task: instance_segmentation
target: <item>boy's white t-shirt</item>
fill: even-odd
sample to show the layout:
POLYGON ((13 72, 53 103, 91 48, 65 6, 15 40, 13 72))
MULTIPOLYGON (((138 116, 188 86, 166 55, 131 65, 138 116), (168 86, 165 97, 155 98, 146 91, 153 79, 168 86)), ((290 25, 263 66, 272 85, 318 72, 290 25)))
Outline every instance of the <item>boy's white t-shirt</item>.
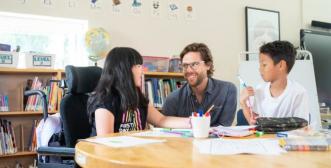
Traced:
POLYGON ((270 91, 270 82, 264 83, 257 86, 255 90, 253 110, 256 113, 261 117, 297 117, 305 119, 309 122, 309 114, 308 95, 306 91, 303 86, 296 82, 288 79, 287 81, 287 85, 285 89, 282 94, 277 97, 272 97, 270 91))

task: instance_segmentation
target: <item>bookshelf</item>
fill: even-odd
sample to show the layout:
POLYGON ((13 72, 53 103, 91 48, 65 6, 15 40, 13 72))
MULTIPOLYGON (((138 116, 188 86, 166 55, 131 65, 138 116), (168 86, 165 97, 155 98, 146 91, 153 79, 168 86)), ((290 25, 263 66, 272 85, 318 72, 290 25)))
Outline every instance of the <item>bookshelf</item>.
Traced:
POLYGON ((177 88, 180 87, 177 82, 181 83, 185 80, 184 79, 183 73, 175 72, 145 72, 144 75, 144 93, 159 111, 162 111, 162 106, 168 94, 173 91, 177 88))
MULTIPOLYGON (((24 89, 26 85, 28 79, 34 79, 37 75, 39 79, 45 81, 50 79, 53 77, 58 80, 64 78, 64 71, 57 69, 26 69, 4 68, 0 68, 0 95, 8 95, 8 103, 9 111, 4 112, 0 112, 0 119, 10 121, 13 128, 16 143, 17 153, 5 154, 0 155, 0 161, 2 164, 2 166, 9 167, 15 167, 16 163, 21 163, 24 167, 28 167, 28 165, 32 165, 37 155, 35 151, 29 151, 29 143, 34 122, 34 120, 40 120, 42 117, 42 111, 25 111, 23 107, 24 89)), ((57 102, 59 102, 62 96, 62 91, 59 87, 56 94, 57 98, 57 102)), ((56 114, 59 108, 59 103, 56 104, 55 110, 49 112, 49 114, 56 114)))

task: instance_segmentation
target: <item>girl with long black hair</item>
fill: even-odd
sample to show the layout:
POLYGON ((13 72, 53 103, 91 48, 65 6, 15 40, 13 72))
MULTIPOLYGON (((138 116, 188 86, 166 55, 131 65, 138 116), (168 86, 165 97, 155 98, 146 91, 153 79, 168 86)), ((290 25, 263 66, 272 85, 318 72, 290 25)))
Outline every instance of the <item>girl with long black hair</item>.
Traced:
POLYGON ((125 47, 116 47, 108 53, 100 79, 94 93, 93 93, 89 99, 88 108, 89 118, 92 125, 92 136, 106 134, 115 132, 119 132, 140 130, 144 130, 147 122, 159 127, 176 128, 190 128, 190 119, 188 118, 173 117, 165 116, 156 109, 141 92, 141 89, 143 70, 142 66, 143 62, 142 56, 134 49, 125 47))

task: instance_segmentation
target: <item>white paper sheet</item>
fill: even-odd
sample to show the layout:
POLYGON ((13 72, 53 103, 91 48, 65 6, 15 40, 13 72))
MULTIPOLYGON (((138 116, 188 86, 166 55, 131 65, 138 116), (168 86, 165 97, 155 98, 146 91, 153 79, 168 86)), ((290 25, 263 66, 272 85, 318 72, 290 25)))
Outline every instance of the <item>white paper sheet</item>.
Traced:
POLYGON ((139 136, 156 137, 192 137, 192 130, 190 129, 179 129, 161 128, 152 128, 152 130, 148 131, 147 131, 136 133, 131 134, 131 135, 135 136, 139 136))
POLYGON ((193 142, 194 146, 198 148, 200 153, 206 154, 223 155, 243 154, 244 153, 250 154, 271 155, 278 155, 286 151, 281 148, 278 143, 278 139, 244 139, 240 140, 228 139, 210 139, 206 140, 197 140, 193 142))
POLYGON ((146 131, 144 132, 134 133, 130 135, 135 136, 139 136, 154 137, 182 137, 181 135, 177 134, 170 133, 168 132, 152 131, 146 131))
POLYGON ((97 143, 112 147, 130 147, 134 146, 147 144, 154 143, 161 143, 166 141, 167 140, 155 139, 149 139, 141 138, 126 136, 119 136, 115 137, 107 137, 103 138, 87 139, 83 140, 94 143, 97 143))

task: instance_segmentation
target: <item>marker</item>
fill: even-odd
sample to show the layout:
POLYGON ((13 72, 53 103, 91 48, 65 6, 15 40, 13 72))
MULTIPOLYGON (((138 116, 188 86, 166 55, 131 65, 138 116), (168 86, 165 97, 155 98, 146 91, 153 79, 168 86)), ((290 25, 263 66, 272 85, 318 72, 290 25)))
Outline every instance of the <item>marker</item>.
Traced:
POLYGON ((179 129, 163 128, 154 128, 156 127, 152 128, 153 131, 157 131, 166 133, 180 135, 184 137, 188 137, 191 136, 192 132, 191 130, 185 129, 179 129))
POLYGON ((171 131, 171 128, 163 128, 153 127, 152 130, 155 131, 171 131))
POLYGON ((260 137, 265 134, 264 133, 263 131, 262 131, 256 131, 255 135, 256 133, 256 137, 260 137))
POLYGON ((159 131, 162 132, 172 134, 181 135, 179 136, 186 137, 190 137, 192 133, 190 132, 175 131, 169 131, 163 130, 165 131, 159 131))
POLYGON ((240 76, 241 75, 237 75, 238 79, 239 79, 240 83, 243 87, 247 88, 247 86, 245 82, 244 82, 240 76))
POLYGON ((198 114, 199 112, 199 117, 202 117, 203 115, 203 110, 201 109, 199 109, 198 114))
MULTIPOLYGON (((241 75, 237 75, 237 76, 239 80, 241 85, 245 88, 247 88, 247 86, 245 82, 244 82, 240 76, 241 75)), ((249 97, 248 100, 247 100, 250 111, 251 118, 252 116, 253 118, 252 106, 250 102, 250 101, 249 97)))

